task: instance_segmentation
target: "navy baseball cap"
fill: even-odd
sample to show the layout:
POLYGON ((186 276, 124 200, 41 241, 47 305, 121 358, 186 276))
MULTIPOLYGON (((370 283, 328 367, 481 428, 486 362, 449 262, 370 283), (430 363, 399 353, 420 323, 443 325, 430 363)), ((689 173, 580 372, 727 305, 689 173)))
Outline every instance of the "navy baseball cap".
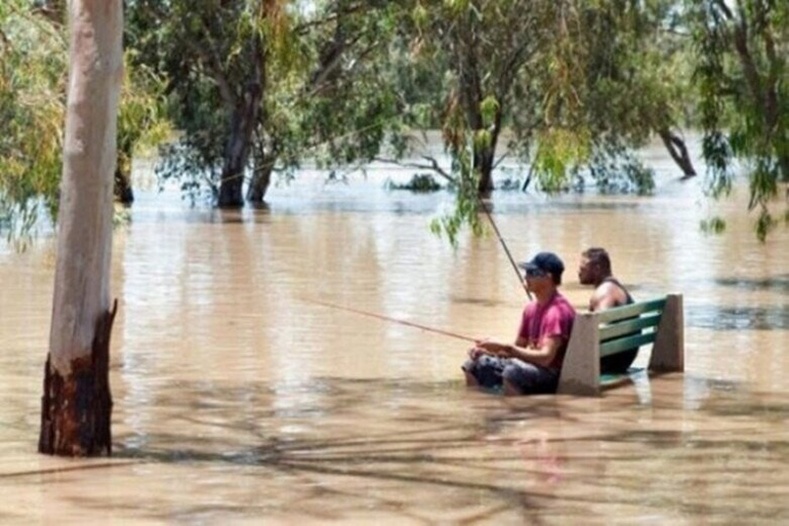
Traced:
POLYGON ((555 254, 551 252, 540 252, 530 260, 517 265, 527 271, 540 271, 552 274, 554 276, 554 280, 558 285, 561 281, 561 276, 565 268, 561 259, 555 254))

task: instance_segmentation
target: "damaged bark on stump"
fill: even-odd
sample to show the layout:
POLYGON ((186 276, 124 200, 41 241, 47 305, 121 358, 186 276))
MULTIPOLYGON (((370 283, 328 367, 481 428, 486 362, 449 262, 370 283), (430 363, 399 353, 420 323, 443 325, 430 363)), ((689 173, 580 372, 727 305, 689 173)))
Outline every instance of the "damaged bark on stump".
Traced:
POLYGON ((69 456, 96 456, 104 454, 110 456, 112 452, 111 429, 112 400, 109 382, 109 352, 112 327, 117 310, 117 299, 110 310, 97 319, 95 336, 90 356, 74 359, 71 363, 71 374, 65 379, 52 365, 48 356, 45 367, 44 394, 42 398, 42 418, 39 445, 39 453, 69 456))

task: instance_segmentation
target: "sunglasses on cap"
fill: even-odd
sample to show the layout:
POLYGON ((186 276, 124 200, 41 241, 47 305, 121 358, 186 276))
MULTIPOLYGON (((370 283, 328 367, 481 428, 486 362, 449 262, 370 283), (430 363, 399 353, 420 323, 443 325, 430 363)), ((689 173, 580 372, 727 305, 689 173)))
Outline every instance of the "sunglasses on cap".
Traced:
POLYGON ((546 276, 547 272, 541 269, 537 268, 527 268, 529 269, 525 269, 525 277, 529 278, 542 277, 546 276))

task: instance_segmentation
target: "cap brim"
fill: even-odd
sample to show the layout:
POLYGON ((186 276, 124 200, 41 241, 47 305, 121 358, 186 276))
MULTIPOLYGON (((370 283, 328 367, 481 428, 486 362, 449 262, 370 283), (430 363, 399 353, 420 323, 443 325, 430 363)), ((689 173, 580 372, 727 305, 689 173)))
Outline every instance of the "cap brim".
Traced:
POLYGON ((518 264, 518 268, 519 267, 525 270, 541 270, 539 266, 532 262, 528 261, 529 262, 522 262, 518 264))

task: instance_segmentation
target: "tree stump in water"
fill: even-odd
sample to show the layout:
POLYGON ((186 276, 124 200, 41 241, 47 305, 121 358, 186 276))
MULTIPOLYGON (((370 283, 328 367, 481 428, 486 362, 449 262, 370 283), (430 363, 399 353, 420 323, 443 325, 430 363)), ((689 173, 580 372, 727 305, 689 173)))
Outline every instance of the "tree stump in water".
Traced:
POLYGON ((39 445, 39 453, 66 456, 110 456, 112 452, 111 427, 112 400, 109 382, 109 354, 111 330, 117 310, 117 299, 110 310, 98 319, 90 356, 71 360, 71 371, 65 377, 51 365, 50 356, 45 363, 44 393, 42 399, 42 418, 39 445))

